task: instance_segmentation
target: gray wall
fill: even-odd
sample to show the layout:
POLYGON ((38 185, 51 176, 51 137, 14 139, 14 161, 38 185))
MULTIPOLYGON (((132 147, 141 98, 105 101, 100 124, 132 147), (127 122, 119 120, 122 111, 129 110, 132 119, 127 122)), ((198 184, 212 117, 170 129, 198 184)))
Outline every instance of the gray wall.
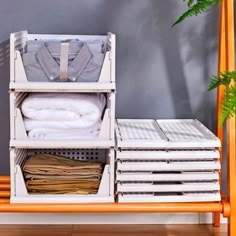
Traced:
POLYGON ((209 76, 216 73, 217 65, 218 10, 214 9, 199 17, 192 18, 178 26, 171 28, 172 24, 180 13, 185 10, 182 0, 72 0, 68 1, 62 0, 10 0, 6 1, 1 0, 0 15, 0 144, 0 174, 9 174, 9 152, 8 148, 9 138, 9 101, 8 94, 9 72, 9 33, 27 29, 30 33, 69 34, 105 34, 108 30, 117 34, 117 108, 116 116, 120 118, 197 118, 212 130, 214 130, 215 116, 215 94, 207 92, 207 86, 209 82, 209 76))

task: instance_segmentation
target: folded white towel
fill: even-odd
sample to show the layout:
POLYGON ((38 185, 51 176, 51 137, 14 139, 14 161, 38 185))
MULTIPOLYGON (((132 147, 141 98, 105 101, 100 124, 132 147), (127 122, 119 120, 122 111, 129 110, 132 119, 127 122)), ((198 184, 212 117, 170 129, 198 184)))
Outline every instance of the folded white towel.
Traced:
POLYGON ((24 121, 26 130, 29 131, 33 129, 58 129, 56 130, 65 129, 92 129, 94 126, 96 131, 99 124, 100 124, 103 111, 106 104, 106 97, 102 94, 88 94, 84 93, 80 94, 74 93, 32 93, 23 101, 21 109, 24 116, 25 116, 24 121))
POLYGON ((24 122, 26 131, 30 131, 30 130, 43 128, 46 129, 69 130, 67 129, 78 129, 82 131, 82 132, 95 129, 99 126, 99 128, 101 124, 101 120, 98 120, 97 123, 94 124, 95 120, 94 122, 90 120, 83 120, 83 119, 72 121, 44 121, 34 120, 26 118, 24 118, 24 122))

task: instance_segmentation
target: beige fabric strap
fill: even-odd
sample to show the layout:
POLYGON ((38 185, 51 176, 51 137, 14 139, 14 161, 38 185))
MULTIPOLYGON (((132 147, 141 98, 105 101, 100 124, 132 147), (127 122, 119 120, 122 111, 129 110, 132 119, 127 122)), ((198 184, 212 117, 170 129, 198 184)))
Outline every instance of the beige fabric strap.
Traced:
POLYGON ((62 42, 61 44, 60 61, 60 81, 67 81, 68 75, 68 64, 69 48, 69 42, 62 42))

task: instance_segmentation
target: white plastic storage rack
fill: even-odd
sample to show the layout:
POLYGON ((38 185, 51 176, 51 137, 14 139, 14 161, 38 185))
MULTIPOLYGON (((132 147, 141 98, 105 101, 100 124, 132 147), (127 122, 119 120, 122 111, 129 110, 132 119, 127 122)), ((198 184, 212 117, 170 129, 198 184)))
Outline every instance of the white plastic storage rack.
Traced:
POLYGON ((52 35, 30 34, 26 31, 22 31, 15 33, 11 33, 10 38, 10 101, 11 136, 10 147, 27 148, 72 148, 76 146, 78 148, 86 148, 90 147, 101 148, 114 147, 115 111, 115 60, 116 38, 114 34, 110 33, 106 35, 98 36, 94 35, 90 36, 82 35, 52 35), (92 140, 86 140, 72 141, 64 140, 60 141, 56 140, 47 141, 31 140, 28 137, 24 126, 22 114, 20 108, 21 104, 24 99, 30 92, 87 92, 96 92, 106 93, 107 99, 107 105, 103 117, 102 125, 98 137, 92 140), (102 68, 99 80, 98 82, 56 82, 52 83, 48 82, 28 82, 22 60, 21 54, 24 50, 26 44, 28 40, 36 40, 50 40, 54 39, 61 40, 75 39, 86 40, 103 40, 107 48, 107 50, 102 68))
POLYGON ((116 191, 118 198, 118 202, 207 202, 220 201, 220 192, 219 175, 220 165, 219 156, 220 141, 204 126, 197 120, 126 120, 119 119, 117 122, 116 132, 117 138, 116 167, 117 165, 116 182, 116 191))
POLYGON ((21 105, 23 101, 29 93, 25 92, 19 92, 11 91, 10 94, 10 139, 10 147, 23 148, 75 148, 105 148, 114 147, 115 143, 114 133, 115 125, 115 92, 106 93, 107 99, 106 107, 102 119, 102 124, 98 136, 93 139, 65 140, 37 140, 29 138, 25 129, 23 118, 23 115, 21 111, 21 105))
POLYGON ((56 92, 83 92, 81 91, 90 92, 110 92, 115 90, 115 64, 116 42, 116 38, 114 34, 110 33, 106 35, 94 35, 90 36, 86 35, 62 35, 40 34, 30 34, 26 31, 19 31, 21 32, 11 33, 10 38, 10 89, 20 92, 56 92), (86 40, 95 39, 103 40, 107 46, 107 50, 101 72, 98 82, 88 82, 90 83, 82 82, 69 83, 67 82, 53 83, 49 84, 48 82, 28 82, 23 64, 21 53, 25 51, 24 50, 26 44, 28 40, 53 40, 51 39, 64 40, 70 40, 75 39, 86 40))
POLYGON ((11 203, 89 203, 110 202, 114 202, 114 149, 20 149, 12 148, 10 152, 11 178, 11 197, 10 199, 11 203), (22 168, 25 162, 27 157, 33 154, 38 154, 40 153, 44 153, 60 155, 73 159, 82 160, 89 160, 100 161, 104 164, 104 168, 103 173, 100 184, 97 194, 82 195, 76 194, 71 195, 69 194, 64 195, 62 194, 53 195, 51 194, 29 194, 27 190, 23 175, 22 168))
POLYGON ((48 35, 30 34, 26 31, 20 31, 22 32, 12 33, 10 37, 10 102, 10 123, 11 127, 10 142, 11 195, 11 203, 86 203, 109 202, 114 202, 114 176, 115 116, 115 38, 115 34, 109 33, 104 36, 65 35, 48 35), (22 113, 20 108, 23 101, 28 94, 34 92, 77 92, 102 93, 106 94, 107 100, 107 105, 104 112, 102 124, 100 132, 97 138, 93 140, 30 140, 25 130, 22 113), (98 82, 90 82, 86 83, 76 82, 62 82, 54 83, 28 82, 26 76, 21 56, 27 41, 35 39, 40 40, 59 39, 57 40, 78 39, 82 40, 97 39, 103 40, 107 45, 107 50, 104 61, 99 80, 98 82), (22 167, 27 157, 36 153, 48 153, 62 155, 71 158, 83 160, 100 160, 104 165, 104 170, 100 185, 97 194, 83 195, 64 195, 28 194, 23 176, 22 167))

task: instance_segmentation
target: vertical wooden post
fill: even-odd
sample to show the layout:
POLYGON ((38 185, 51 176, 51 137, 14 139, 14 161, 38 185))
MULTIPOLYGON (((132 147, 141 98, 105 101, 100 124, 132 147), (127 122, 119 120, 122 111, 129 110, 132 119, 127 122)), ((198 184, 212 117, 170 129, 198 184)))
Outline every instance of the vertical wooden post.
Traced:
MULTIPOLYGON (((228 236, 236 236, 236 117, 228 119, 227 126, 227 133, 228 155, 228 196, 230 204, 231 210, 231 214, 229 219, 228 236)), ((226 30, 226 66, 228 71, 235 71, 235 61, 234 30, 234 0, 227 0, 225 3, 226 10, 225 8, 226 30)))
MULTIPOLYGON (((221 72, 226 70, 226 34, 225 29, 226 25, 225 16, 225 2, 224 0, 221 4, 220 11, 219 32, 219 39, 218 60, 218 75, 220 75, 220 71, 221 72)), ((223 127, 219 127, 219 123, 221 112, 221 105, 223 100, 224 94, 224 86, 220 86, 217 91, 217 100, 216 121, 216 133, 222 144, 223 144, 224 138, 224 131, 223 127)), ((220 224, 220 213, 215 213, 214 216, 214 226, 219 228, 220 224)), ((223 160, 223 145, 220 150, 220 160, 222 166, 223 160)), ((220 183, 222 186, 222 174, 221 170, 219 174, 220 176, 220 183)))

